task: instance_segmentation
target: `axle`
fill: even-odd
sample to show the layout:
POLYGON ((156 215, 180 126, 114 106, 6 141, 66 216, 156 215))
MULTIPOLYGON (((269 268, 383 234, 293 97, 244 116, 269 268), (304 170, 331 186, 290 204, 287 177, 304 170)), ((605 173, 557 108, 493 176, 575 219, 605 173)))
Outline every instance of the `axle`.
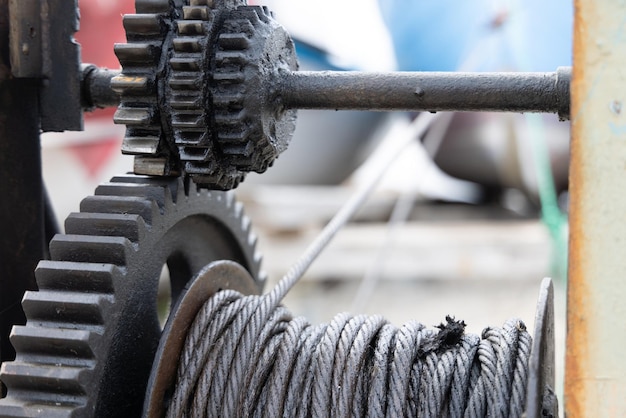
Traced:
POLYGON ((561 67, 556 72, 544 73, 526 73, 504 72, 489 73, 449 72, 405 72, 383 73, 353 72, 292 72, 285 74, 279 84, 282 103, 286 108, 305 109, 366 110, 387 111, 405 110, 410 111, 486 111, 558 113, 561 119, 569 119, 569 85, 572 69, 561 67))
MULTIPOLYGON (((557 113, 561 120, 569 120, 571 67, 560 67, 554 72, 392 72, 388 73, 323 71, 296 71, 279 73, 281 78, 272 80, 268 87, 274 90, 275 106, 290 109, 372 110, 377 111, 476 111, 557 113)), ((88 65, 84 71, 83 95, 85 108, 117 106, 120 98, 110 87, 110 80, 120 73, 115 71, 103 70, 88 65)))

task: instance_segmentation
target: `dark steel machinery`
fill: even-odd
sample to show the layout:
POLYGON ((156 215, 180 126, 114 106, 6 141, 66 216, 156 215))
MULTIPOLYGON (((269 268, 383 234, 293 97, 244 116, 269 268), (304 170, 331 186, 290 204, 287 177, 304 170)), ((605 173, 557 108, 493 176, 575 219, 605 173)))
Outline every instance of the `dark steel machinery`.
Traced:
MULTIPOLYGON (((394 110, 485 110, 551 112, 568 119, 570 69, 558 69, 554 74, 390 73, 386 74, 298 72, 294 48, 288 35, 265 8, 247 6, 241 0, 136 0, 137 13, 123 18, 129 43, 115 47, 123 69, 121 73, 80 64, 79 48, 71 38, 79 25, 76 1, 0 0, 0 175, 3 197, 0 203, 0 353, 3 364, 1 378, 9 388, 8 396, 0 402, 0 416, 114 416, 140 413, 154 357, 174 349, 166 341, 158 348, 161 331, 156 320, 155 294, 161 266, 169 266, 175 301, 187 286, 204 286, 208 277, 221 281, 225 274, 237 278, 235 286, 253 290, 263 284, 249 226, 239 209, 223 191, 201 191, 199 187, 226 190, 236 187, 249 171, 264 172, 287 146, 295 125, 295 108, 394 110), (36 263, 46 257, 45 195, 40 172, 39 131, 81 130, 83 110, 120 104, 115 121, 128 126, 122 151, 135 155, 135 174, 114 179, 81 203, 81 212, 68 217, 65 234, 56 236, 50 244, 50 260, 36 263)), ((552 298, 550 284, 544 283, 539 303, 527 409, 528 416, 556 415, 556 403, 550 394, 553 386, 552 298)), ((174 312, 172 322, 194 310, 183 298, 174 312)), ((149 382, 150 396, 162 396, 162 383, 149 382)), ((176 326, 168 325, 166 335, 176 326)))

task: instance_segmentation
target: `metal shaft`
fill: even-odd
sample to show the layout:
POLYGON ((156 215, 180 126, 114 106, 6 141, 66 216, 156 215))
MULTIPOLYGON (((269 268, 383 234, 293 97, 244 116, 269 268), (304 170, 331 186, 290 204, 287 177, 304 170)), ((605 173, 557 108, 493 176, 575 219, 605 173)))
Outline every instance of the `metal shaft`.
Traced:
POLYGON ((561 119, 569 119, 569 85, 572 69, 563 67, 554 72, 544 73, 525 73, 509 72, 487 73, 431 72, 403 72, 381 73, 355 72, 294 72, 286 74, 278 84, 281 104, 286 108, 303 109, 370 110, 390 111, 395 110, 430 111, 501 111, 558 113, 561 119))
MULTIPOLYGON (((370 72, 308 71, 282 73, 280 80, 273 80, 270 88, 276 92, 276 105, 283 108, 300 109, 366 110, 385 111, 484 111, 557 113, 562 120, 569 119, 571 67, 561 67, 554 72, 538 73, 505 72, 487 73, 439 72, 401 72, 379 73, 370 72)), ((83 108, 115 106, 119 103, 119 96, 110 87, 110 79, 119 73, 85 66, 83 87, 83 108)))

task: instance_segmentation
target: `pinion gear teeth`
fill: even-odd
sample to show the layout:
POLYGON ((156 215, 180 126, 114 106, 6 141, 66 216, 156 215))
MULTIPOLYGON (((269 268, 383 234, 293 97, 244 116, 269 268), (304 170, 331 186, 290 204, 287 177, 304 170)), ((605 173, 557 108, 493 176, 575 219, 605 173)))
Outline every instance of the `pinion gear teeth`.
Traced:
MULTIPOLYGON (((114 117, 115 123, 127 125, 122 147, 122 153, 153 158, 166 156, 170 153, 163 138, 164 134, 161 124, 161 110, 158 103, 157 94, 158 83, 156 74, 162 66, 162 51, 172 19, 169 0, 136 0, 136 14, 124 15, 123 22, 127 36, 127 44, 115 44, 115 52, 123 68, 123 74, 112 80, 112 88, 121 95, 121 103, 114 117)), ((163 164, 159 174, 168 175, 171 168, 163 164)))
POLYGON ((229 15, 217 40, 217 49, 215 53, 215 70, 213 75, 214 89, 213 100, 215 129, 220 149, 232 165, 243 171, 264 172, 287 146, 295 128, 295 111, 269 112, 273 107, 274 98, 269 95, 266 85, 279 70, 297 70, 294 46, 284 29, 273 20, 267 8, 250 6, 239 8, 229 15))
POLYGON ((211 64, 211 40, 215 37, 226 12, 225 7, 217 8, 211 0, 196 0, 182 8, 182 20, 177 20, 175 29, 177 33, 172 42, 172 52, 169 62, 170 73, 167 85, 167 90, 170 103, 170 121, 173 139, 184 172, 190 176, 196 184, 213 189, 229 190, 235 188, 244 179, 245 174, 228 164, 215 146, 211 125, 211 108, 208 104, 211 93, 207 73, 211 64))
POLYGON ((247 6, 245 0, 136 0, 137 14, 124 16, 128 43, 116 45, 115 51, 123 67, 123 73, 112 81, 112 86, 123 98, 114 119, 127 127, 122 147, 123 153, 135 155, 134 173, 159 176, 186 175, 201 187, 222 190, 235 189, 249 171, 264 172, 287 146, 295 128, 295 111, 285 111, 275 104, 276 98, 272 96, 271 85, 278 71, 297 69, 293 44, 285 30, 273 20, 267 8, 247 6))

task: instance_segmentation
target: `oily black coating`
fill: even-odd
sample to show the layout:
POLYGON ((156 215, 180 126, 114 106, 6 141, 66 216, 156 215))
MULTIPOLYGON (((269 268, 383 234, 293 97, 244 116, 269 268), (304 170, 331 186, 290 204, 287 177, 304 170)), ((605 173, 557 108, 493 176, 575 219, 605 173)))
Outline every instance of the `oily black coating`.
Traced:
POLYGON ((191 278, 206 265, 217 260, 231 260, 244 267, 262 288, 262 281, 259 277, 260 259, 256 253, 249 222, 231 196, 222 192, 198 191, 194 185, 179 179, 157 179, 140 176, 121 176, 98 187, 96 194, 83 200, 80 213, 71 214, 66 221, 66 233, 57 235, 50 244, 51 260, 41 261, 35 273, 39 290, 26 293, 23 304, 27 319, 26 326, 15 326, 10 340, 17 352, 16 361, 3 363, 0 378, 8 388, 8 396, 0 401, 0 416, 33 416, 44 410, 46 416, 99 417, 140 416, 149 374, 161 334, 156 303, 158 284, 163 266, 168 265, 173 303, 191 278))

